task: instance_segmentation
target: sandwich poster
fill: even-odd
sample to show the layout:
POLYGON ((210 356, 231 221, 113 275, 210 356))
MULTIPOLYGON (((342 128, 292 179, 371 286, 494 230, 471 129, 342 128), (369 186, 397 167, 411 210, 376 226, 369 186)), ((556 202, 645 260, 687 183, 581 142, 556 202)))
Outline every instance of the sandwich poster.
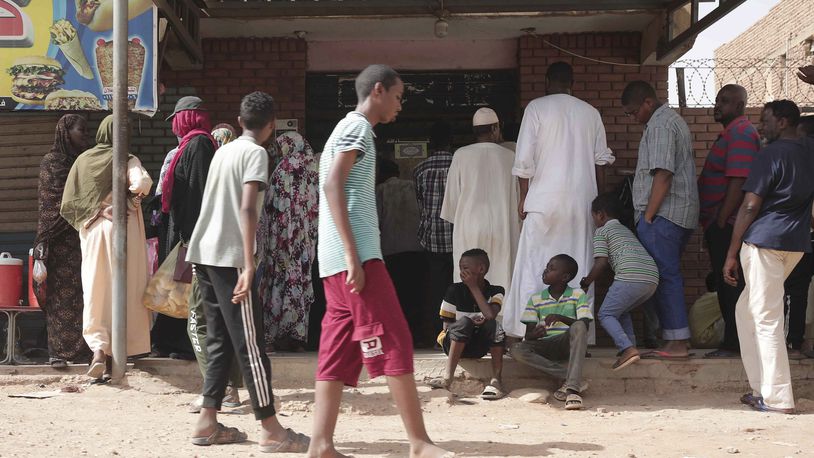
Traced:
MULTIPOLYGON (((111 110, 113 79, 113 0, 0 0, 0 110, 111 110)), ((157 48, 157 11, 151 0, 129 0, 128 5, 128 103, 131 110, 151 115, 157 110, 157 83, 156 70, 157 48)))

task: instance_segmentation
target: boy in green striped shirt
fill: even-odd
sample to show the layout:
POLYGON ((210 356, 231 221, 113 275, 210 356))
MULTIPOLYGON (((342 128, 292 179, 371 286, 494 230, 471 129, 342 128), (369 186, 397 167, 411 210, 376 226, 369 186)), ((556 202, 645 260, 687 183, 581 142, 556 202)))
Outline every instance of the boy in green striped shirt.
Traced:
POLYGON ((593 318, 587 296, 583 290, 569 287, 568 283, 573 280, 578 271, 578 264, 570 255, 560 254, 553 257, 547 264, 541 280, 549 287, 531 296, 521 317, 521 322, 527 326, 525 340, 512 346, 510 354, 517 361, 542 371, 552 376, 565 380, 564 385, 554 393, 554 398, 565 403, 565 410, 578 410, 582 408, 581 392, 587 388, 582 382, 582 372, 588 341, 588 327, 593 318), (567 361, 567 366, 560 365, 560 361, 567 361))
POLYGON ((613 339, 619 351, 617 360, 613 366, 613 370, 619 370, 632 364, 641 359, 635 344, 636 341, 630 311, 647 301, 656 291, 659 281, 658 269, 655 262, 631 231, 618 221, 621 204, 613 193, 599 195, 592 203, 592 217, 597 228, 594 239, 594 265, 588 276, 583 278, 580 283, 583 289, 588 288, 595 280, 610 268, 614 274, 614 279, 598 313, 598 319, 603 327, 613 339))

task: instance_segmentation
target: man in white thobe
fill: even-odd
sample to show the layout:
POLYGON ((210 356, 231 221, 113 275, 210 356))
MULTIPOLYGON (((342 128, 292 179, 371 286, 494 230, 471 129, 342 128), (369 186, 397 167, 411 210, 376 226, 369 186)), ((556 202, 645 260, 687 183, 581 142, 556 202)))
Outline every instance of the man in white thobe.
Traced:
MULTIPOLYGON (((612 164, 615 159, 607 145, 605 131, 599 112, 589 104, 570 95, 573 78, 572 68, 564 62, 556 62, 548 68, 546 76, 546 96, 534 100, 526 107, 521 126, 512 174, 519 178, 520 198, 518 210, 523 221, 513 279, 503 310, 503 326, 508 337, 521 338, 527 328, 519 320, 531 295, 543 290, 542 275, 547 262, 557 254, 568 254, 578 262, 579 270, 569 286, 579 288, 579 282, 590 270, 593 264, 593 245, 594 227, 590 212, 591 201, 597 196, 596 166, 612 164)), ((592 304, 593 295, 591 290, 589 296, 592 304)))
POLYGON ((449 170, 440 218, 453 223, 453 256, 455 269, 454 279, 461 278, 458 263, 463 252, 476 247, 486 251, 490 260, 490 267, 486 277, 491 284, 507 288, 511 281, 521 222, 516 210, 518 203, 518 187, 512 172, 515 153, 497 144, 500 134, 498 117, 492 109, 480 108, 473 117, 473 129, 478 142, 458 149, 455 153, 449 170))

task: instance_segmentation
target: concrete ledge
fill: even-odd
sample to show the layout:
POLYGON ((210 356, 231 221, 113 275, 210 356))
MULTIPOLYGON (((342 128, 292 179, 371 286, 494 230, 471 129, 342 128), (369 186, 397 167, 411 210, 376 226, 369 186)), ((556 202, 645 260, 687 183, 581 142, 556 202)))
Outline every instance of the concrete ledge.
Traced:
MULTIPOLYGON (((592 357, 586 360, 583 377, 590 382, 592 391, 613 394, 649 392, 659 394, 679 392, 707 392, 716 391, 739 392, 748 390, 747 379, 740 359, 727 359, 707 360, 699 357, 684 361, 643 360, 618 372, 610 370, 615 359, 615 350, 591 348, 592 357)), ((317 360, 315 353, 271 354, 274 385, 280 388, 309 388, 313 386, 317 360)), ((143 358, 128 366, 156 376, 179 388, 194 392, 201 389, 201 377, 196 362, 153 358, 143 358)), ((558 381, 516 362, 510 358, 504 360, 504 381, 509 389, 527 387, 558 388, 558 381)), ((35 377, 60 377, 68 375, 83 375, 88 367, 84 365, 72 365, 62 371, 39 365, 20 365, 16 366, 0 366, 0 376, 19 375, 21 381, 35 377)), ((814 398, 814 359, 790 361, 795 396, 814 398)), ((417 380, 443 375, 446 361, 445 355, 436 352, 420 351, 415 354, 415 375, 417 380)), ((456 376, 485 381, 491 376, 491 362, 488 357, 478 360, 464 360, 456 376)), ((368 375, 363 371, 361 380, 366 380, 368 375)), ((7 378, 4 383, 14 383, 7 378)))

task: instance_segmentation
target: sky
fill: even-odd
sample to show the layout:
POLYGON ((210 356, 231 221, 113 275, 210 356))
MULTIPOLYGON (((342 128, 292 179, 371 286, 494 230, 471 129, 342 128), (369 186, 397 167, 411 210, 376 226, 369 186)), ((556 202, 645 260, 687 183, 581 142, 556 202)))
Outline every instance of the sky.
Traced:
MULTIPOLYGON (((765 16, 772 7, 778 4, 782 0, 746 0, 744 3, 715 23, 698 36, 692 49, 679 60, 700 59, 712 59, 714 55, 714 50, 721 45, 733 39, 743 32, 760 19, 765 16)), ((704 83, 699 75, 695 75, 693 83, 687 86, 699 88, 706 82, 705 94, 714 94, 714 79, 709 77, 704 83)), ((671 70, 669 74, 670 104, 677 104, 675 71, 671 70)), ((702 17, 717 6, 717 2, 707 3, 700 3, 700 16, 702 17)), ((688 100, 692 100, 692 94, 688 94, 688 100)), ((711 73, 711 69, 701 71, 711 73)), ((696 99, 700 99, 701 95, 697 94, 696 99)), ((693 77, 688 74, 687 77, 693 77)))

